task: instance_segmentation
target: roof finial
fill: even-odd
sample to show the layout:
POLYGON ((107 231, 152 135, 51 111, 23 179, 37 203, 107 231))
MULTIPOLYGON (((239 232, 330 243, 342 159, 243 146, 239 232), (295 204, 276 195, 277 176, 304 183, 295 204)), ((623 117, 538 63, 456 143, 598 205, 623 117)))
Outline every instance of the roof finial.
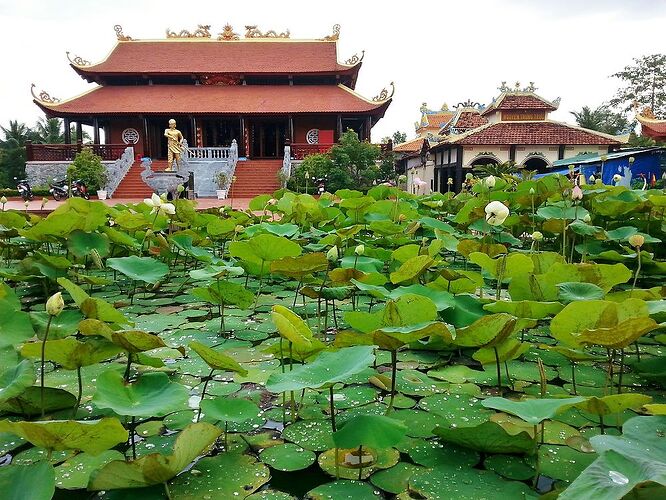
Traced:
POLYGON ((456 104, 455 108, 480 108, 480 103, 472 101, 473 100, 469 99, 467 101, 456 104))
POLYGON ((499 91, 503 93, 503 92, 507 92, 511 91, 511 88, 506 85, 507 82, 506 81, 502 81, 500 86, 498 88, 499 91))
POLYGON ((363 50, 362 50, 360 58, 357 54, 355 54, 350 58, 345 61, 345 64, 351 66, 355 65, 359 63, 363 60, 365 51, 363 50))
POLYGON ((240 36, 233 31, 233 27, 228 23, 223 27, 223 30, 218 36, 217 40, 222 41, 239 40, 240 36))
POLYGON ((211 38, 210 25, 198 25, 198 28, 192 32, 186 30, 182 30, 177 33, 167 28, 166 33, 167 38, 211 38))
POLYGON ((394 82, 390 82, 391 90, 390 96, 387 89, 383 88, 381 92, 376 96, 371 99, 375 102, 383 102, 388 100, 392 98, 394 94, 395 89, 394 82))
POLYGON ((521 85, 519 81, 517 81, 516 80, 515 85, 514 91, 519 92, 517 91, 521 91, 520 90, 521 85))
POLYGON ((327 41, 336 41, 339 39, 341 27, 340 24, 335 24, 333 27, 333 31, 332 35, 328 35, 323 38, 322 40, 327 41))
POLYGON ((41 90, 37 96, 35 93, 36 84, 32 83, 31 86, 31 93, 34 99, 44 103, 55 104, 60 102, 60 99, 50 96, 46 91, 41 90))
POLYGON ((524 91, 527 92, 532 92, 532 93, 536 92, 537 88, 535 85, 535 82, 531 81, 527 87, 525 87, 524 91))
POLYGON ((114 26, 114 30, 116 34, 118 42, 119 41, 130 41, 134 39, 130 37, 125 35, 124 35, 122 26, 118 24, 114 26))
POLYGON ((91 62, 80 57, 81 56, 76 56, 76 55, 72 58, 69 51, 66 52, 67 57, 71 64, 72 64, 79 67, 90 66, 91 62))
POLYGON ((245 27, 246 29, 245 38, 290 38, 290 33, 289 29, 284 32, 278 33, 274 30, 269 30, 265 32, 261 32, 256 25, 246 25, 245 27))

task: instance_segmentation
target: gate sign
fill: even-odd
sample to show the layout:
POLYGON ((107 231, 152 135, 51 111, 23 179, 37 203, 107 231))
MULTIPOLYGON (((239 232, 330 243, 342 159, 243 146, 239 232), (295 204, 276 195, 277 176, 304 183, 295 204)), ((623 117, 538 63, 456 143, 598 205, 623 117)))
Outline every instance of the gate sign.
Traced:
POLYGON ((139 133, 136 129, 132 128, 127 128, 123 130, 123 131, 121 136, 122 140, 125 144, 129 144, 133 145, 138 143, 139 139, 139 133))

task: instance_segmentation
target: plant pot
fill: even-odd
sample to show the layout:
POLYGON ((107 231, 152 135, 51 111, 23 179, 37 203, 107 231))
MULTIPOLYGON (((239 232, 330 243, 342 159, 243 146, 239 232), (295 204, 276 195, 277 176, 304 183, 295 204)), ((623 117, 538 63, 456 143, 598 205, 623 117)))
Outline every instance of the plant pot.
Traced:
POLYGON ((216 190, 217 199, 226 199, 227 197, 227 190, 221 189, 217 189, 219 190, 216 190))
POLYGON ((107 198, 107 191, 105 190, 98 190, 97 192, 97 196, 99 200, 106 200, 107 198))

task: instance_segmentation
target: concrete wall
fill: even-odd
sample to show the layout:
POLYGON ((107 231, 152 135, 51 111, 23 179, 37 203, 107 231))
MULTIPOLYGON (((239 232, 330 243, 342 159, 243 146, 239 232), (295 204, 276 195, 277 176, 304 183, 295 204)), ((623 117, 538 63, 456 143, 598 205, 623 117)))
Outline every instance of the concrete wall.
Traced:
MULTIPOLYGON (((26 177, 32 188, 33 189, 44 187, 48 188, 49 184, 56 178, 60 180, 66 177, 67 169, 72 161, 58 162, 32 161, 34 162, 26 162, 26 177)), ((114 164, 114 161, 102 161, 102 164, 108 167, 114 164)))

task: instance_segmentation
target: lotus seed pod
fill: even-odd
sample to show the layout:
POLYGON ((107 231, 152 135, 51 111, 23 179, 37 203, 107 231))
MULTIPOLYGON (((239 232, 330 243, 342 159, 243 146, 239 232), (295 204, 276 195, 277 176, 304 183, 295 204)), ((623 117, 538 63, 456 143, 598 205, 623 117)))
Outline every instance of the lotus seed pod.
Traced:
POLYGON ((61 292, 57 292, 48 299, 46 303, 46 309, 47 313, 51 316, 57 316, 61 313, 64 308, 64 301, 61 292))
POLYGON ((643 246, 645 240, 644 236, 643 236, 639 234, 634 234, 628 238, 628 241, 631 246, 635 248, 639 248, 643 246))

